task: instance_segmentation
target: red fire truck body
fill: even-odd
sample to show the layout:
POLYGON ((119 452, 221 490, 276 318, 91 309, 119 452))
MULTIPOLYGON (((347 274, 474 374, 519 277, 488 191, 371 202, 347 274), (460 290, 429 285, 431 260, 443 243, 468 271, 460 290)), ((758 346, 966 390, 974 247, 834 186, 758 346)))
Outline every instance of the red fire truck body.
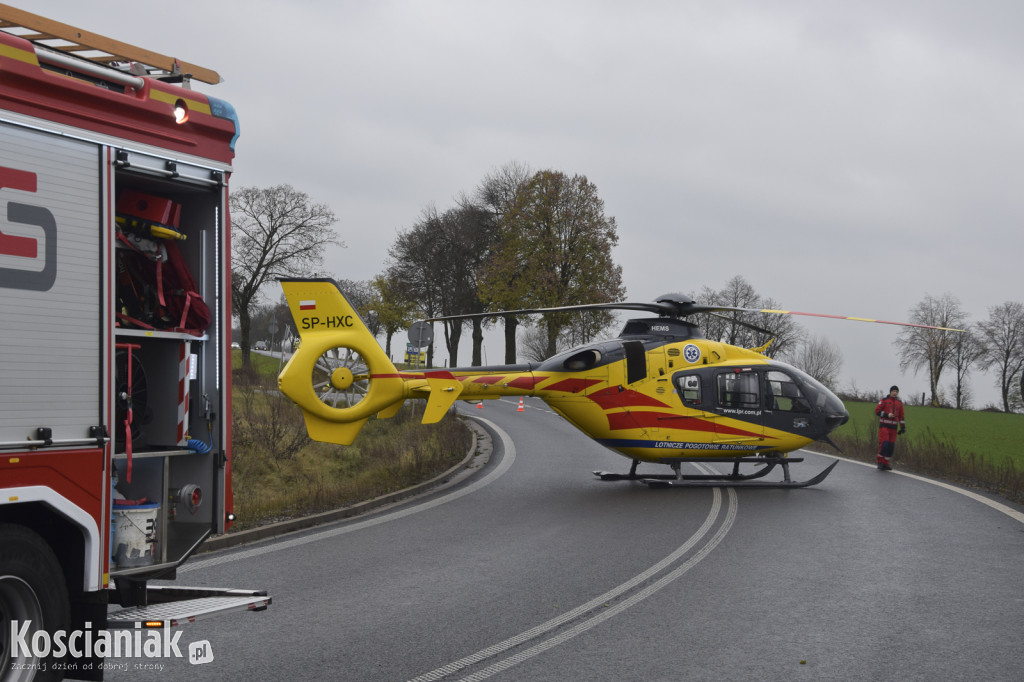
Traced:
MULTIPOLYGON (((223 533, 234 519, 231 488, 231 329, 228 186, 239 123, 230 104, 191 90, 191 74, 176 61, 169 71, 126 62, 121 51, 103 65, 45 45, 45 37, 68 27, 50 21, 51 33, 42 34, 32 21, 46 21, 0 4, 0 308, 0 617, 0 637, 9 638, 12 621, 33 620, 33 630, 131 627, 152 617, 170 623, 228 609, 262 610, 271 600, 262 592, 194 590, 149 586, 148 580, 174 578, 176 569, 213 533, 223 533), (23 38, 8 27, 23 24, 32 28, 23 38)), ((1 664, 19 661, 5 638, 0 647, 1 664)))

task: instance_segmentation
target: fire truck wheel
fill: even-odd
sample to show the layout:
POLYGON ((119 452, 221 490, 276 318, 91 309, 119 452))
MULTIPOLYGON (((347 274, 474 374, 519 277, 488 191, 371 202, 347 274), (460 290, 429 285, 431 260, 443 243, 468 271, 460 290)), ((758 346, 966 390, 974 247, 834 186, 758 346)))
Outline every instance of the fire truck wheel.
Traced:
POLYGON ((69 599, 63 573, 55 555, 43 539, 33 531, 17 525, 0 523, 0 670, 14 674, 13 679, 58 680, 63 677, 55 669, 53 657, 39 661, 29 652, 22 651, 20 640, 32 645, 33 633, 44 629, 52 634, 69 627, 69 599), (27 620, 31 622, 23 636, 20 629, 27 620), (16 633, 11 633, 12 621, 20 628, 16 633), (28 676, 23 678, 12 667, 19 669, 28 676), (37 666, 40 670, 33 669, 32 663, 46 664, 37 666), (44 674, 31 675, 46 669, 44 674))

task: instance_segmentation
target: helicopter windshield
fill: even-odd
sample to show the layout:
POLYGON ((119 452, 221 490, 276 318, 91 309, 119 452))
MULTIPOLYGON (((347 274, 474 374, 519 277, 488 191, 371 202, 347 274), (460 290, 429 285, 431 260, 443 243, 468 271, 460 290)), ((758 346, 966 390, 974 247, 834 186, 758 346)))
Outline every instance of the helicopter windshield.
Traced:
POLYGON ((847 415, 845 407, 840 399, 821 383, 803 371, 785 364, 785 372, 791 376, 793 376, 814 409, 829 415, 847 415))
POLYGON ((790 375, 775 369, 766 372, 766 408, 773 410, 791 412, 811 412, 811 403, 790 375))

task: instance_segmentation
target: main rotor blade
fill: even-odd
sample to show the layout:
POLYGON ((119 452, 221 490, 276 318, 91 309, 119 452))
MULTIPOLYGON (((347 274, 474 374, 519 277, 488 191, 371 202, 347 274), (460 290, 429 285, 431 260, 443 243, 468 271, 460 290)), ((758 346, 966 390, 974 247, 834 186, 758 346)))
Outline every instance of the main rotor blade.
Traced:
POLYGON ((874 323, 930 329, 955 332, 966 332, 966 330, 961 329, 913 323, 881 320, 868 318, 844 316, 783 310, 764 309, 760 310, 748 309, 752 312, 758 312, 768 314, 791 315, 817 317, 874 323))
MULTIPOLYGON (((685 297, 668 295, 654 302, 617 302, 571 305, 554 307, 521 309, 434 317, 423 320, 427 322, 468 319, 476 319, 500 317, 508 315, 522 315, 591 310, 629 310, 653 313, 663 317, 681 318, 700 313, 740 312, 817 317, 903 326, 957 332, 966 332, 962 329, 903 322, 890 321, 867 318, 771 309, 760 309, 696 303, 685 297)), ((770 333, 738 320, 732 320, 766 333, 770 333)))
MULTIPOLYGON (((709 314, 724 321, 737 324, 757 332, 771 336, 776 336, 778 332, 773 332, 751 323, 735 318, 728 317, 718 314, 715 312, 709 312, 709 314)), ((736 311, 740 309, 732 309, 736 311)))
POLYGON ((591 310, 628 310, 653 313, 663 317, 682 318, 693 314, 735 311, 745 312, 750 309, 697 303, 682 295, 667 295, 654 302, 615 302, 571 305, 554 307, 521 309, 434 317, 422 320, 426 322, 465 319, 473 319, 497 317, 508 315, 522 315, 591 310))
POLYGON ((538 308, 507 310, 479 313, 453 315, 428 318, 422 321, 428 322, 463 319, 473 319, 499 317, 510 315, 522 315, 591 310, 614 310, 618 309, 657 313, 663 315, 671 315, 675 313, 674 307, 656 303, 636 303, 623 302, 619 303, 606 303, 584 304, 544 308, 538 308))

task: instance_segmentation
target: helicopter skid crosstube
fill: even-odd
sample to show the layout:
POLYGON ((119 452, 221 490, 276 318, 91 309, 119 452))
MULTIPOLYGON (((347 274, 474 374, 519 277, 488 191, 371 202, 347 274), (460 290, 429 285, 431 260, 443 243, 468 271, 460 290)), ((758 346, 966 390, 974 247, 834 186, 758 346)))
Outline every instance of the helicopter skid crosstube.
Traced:
POLYGON ((593 473, 603 481, 633 480, 642 482, 652 487, 725 487, 748 488, 799 488, 812 486, 822 482, 838 464, 838 460, 834 462, 816 476, 805 481, 795 481, 791 479, 788 464, 802 462, 804 458, 766 457, 742 457, 730 459, 715 458, 697 459, 687 459, 688 462, 715 463, 733 463, 733 471, 728 474, 682 474, 679 463, 672 464, 673 474, 640 474, 636 472, 638 461, 634 460, 629 473, 621 474, 599 471, 593 473), (784 480, 774 482, 753 480, 763 478, 777 466, 782 466, 784 480), (764 465, 762 469, 752 474, 741 475, 738 471, 741 463, 764 465))

